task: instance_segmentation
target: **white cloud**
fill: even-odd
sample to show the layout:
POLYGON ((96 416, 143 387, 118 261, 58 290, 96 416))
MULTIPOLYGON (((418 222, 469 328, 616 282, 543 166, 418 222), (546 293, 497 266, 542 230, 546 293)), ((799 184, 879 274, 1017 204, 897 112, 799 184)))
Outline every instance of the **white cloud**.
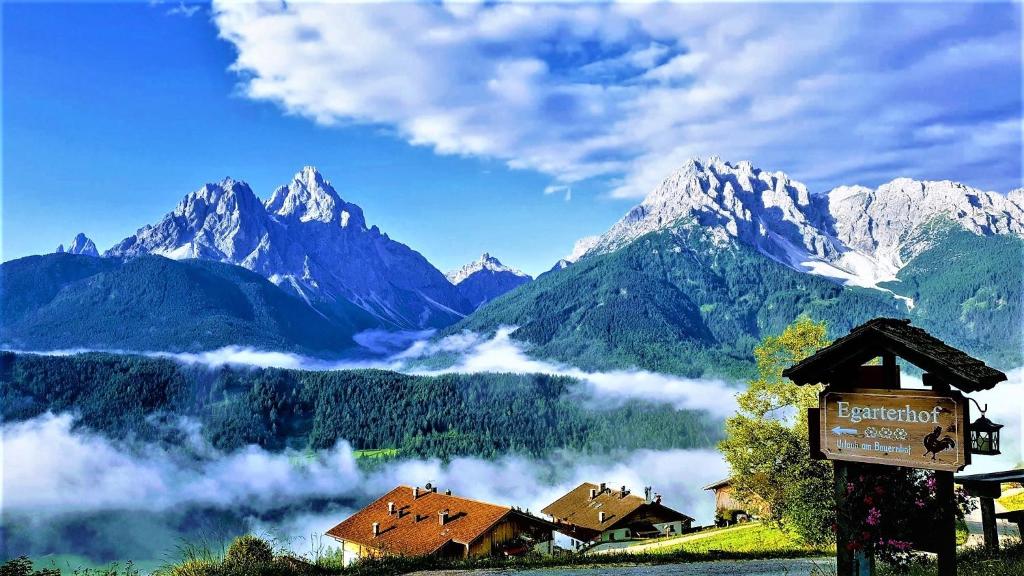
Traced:
POLYGON ((237 48, 236 70, 249 97, 278 103, 284 110, 330 125, 357 122, 388 126, 408 141, 444 152, 504 159, 510 166, 551 174, 560 186, 597 176, 615 179, 614 196, 641 196, 687 157, 715 154, 734 160, 747 159, 770 170, 784 169, 817 189, 838 183, 871 183, 897 176, 962 179, 978 186, 1001 189, 1019 186, 1021 134, 1000 127, 1020 123, 1020 7, 1016 5, 898 5, 842 4, 724 5, 660 4, 307 3, 269 4, 215 1, 213 12, 220 34, 237 48), (960 126, 954 137, 917 141, 932 126, 960 126))
MULTIPOLYGON (((421 375, 491 373, 543 374, 569 377, 580 381, 580 387, 575 392, 581 400, 595 406, 615 407, 631 400, 643 400, 658 404, 667 404, 678 410, 702 410, 717 418, 725 418, 735 411, 738 386, 718 379, 692 379, 635 369, 614 370, 605 372, 584 370, 573 366, 531 357, 525 345, 511 339, 512 327, 503 327, 491 336, 467 331, 430 341, 431 331, 391 333, 377 331, 363 332, 355 338, 374 353, 394 352, 374 359, 328 360, 288 353, 231 346, 198 353, 136 352, 150 357, 171 359, 186 364, 212 367, 233 366, 313 370, 337 370, 374 368, 421 375), (439 369, 422 368, 422 358, 441 355, 451 357, 450 366, 439 369)), ((82 353, 88 350, 63 350, 37 353, 63 355, 82 353)), ((100 352, 129 353, 134 352, 105 350, 100 352)))
POLYGON ((521 344, 512 341, 510 335, 514 329, 506 327, 498 330, 490 339, 468 332, 444 338, 437 342, 422 342, 412 347, 404 355, 408 358, 426 356, 443 352, 460 354, 452 367, 441 370, 419 372, 427 374, 448 373, 499 373, 544 374, 569 377, 579 380, 583 386, 577 392, 581 400, 595 407, 612 407, 631 400, 641 400, 670 405, 679 410, 702 410, 717 418, 724 418, 735 413, 738 387, 717 379, 692 379, 640 370, 616 370, 605 372, 586 371, 572 366, 531 358, 521 344))
POLYGON ((566 202, 572 201, 572 187, 565 185, 550 185, 545 188, 543 192, 545 195, 562 194, 566 202))
POLYGON ((179 2, 177 5, 167 10, 165 14, 175 16, 182 16, 189 19, 201 10, 201 6, 194 4, 187 4, 183 2, 179 2))
MULTIPOLYGON (((424 485, 427 481, 460 495, 538 511, 570 488, 585 480, 628 486, 637 491, 650 484, 666 497, 666 503, 709 523, 713 516, 713 499, 699 487, 725 474, 726 467, 719 454, 710 450, 635 451, 610 460, 604 457, 559 452, 544 461, 511 455, 495 460, 459 457, 446 464, 436 459, 400 461, 365 470, 359 468, 347 443, 341 442, 334 449, 311 453, 272 453, 253 446, 231 453, 219 453, 207 445, 201 458, 157 445, 122 444, 89 432, 72 432, 73 417, 67 415, 45 415, 20 423, 2 424, 2 512, 9 517, 30 517, 38 521, 63 515, 134 511, 161 512, 188 507, 236 510, 299 510, 295 515, 284 514, 277 522, 261 521, 262 529, 296 539, 323 532, 382 493, 402 484, 424 485), (302 503, 325 498, 338 504, 327 514, 312 514, 302 503)), ((297 551, 308 551, 308 544, 292 542, 297 551)))

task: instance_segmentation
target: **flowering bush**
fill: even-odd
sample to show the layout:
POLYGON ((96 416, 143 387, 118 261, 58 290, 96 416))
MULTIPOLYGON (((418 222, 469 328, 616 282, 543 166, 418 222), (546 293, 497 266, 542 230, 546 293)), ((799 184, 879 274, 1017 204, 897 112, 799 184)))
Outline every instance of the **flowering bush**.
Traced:
MULTIPOLYGON (((874 466, 863 466, 862 471, 846 485, 846 508, 839 511, 839 519, 851 527, 851 537, 847 545, 850 550, 873 549, 879 559, 898 567, 908 567, 916 557, 914 549, 934 551, 936 547, 935 532, 931 527, 942 504, 936 499, 936 478, 934 473, 916 469, 874 466)), ((973 501, 960 489, 954 492, 954 502, 945 504, 954 506, 955 517, 961 519, 974 508, 973 501)))

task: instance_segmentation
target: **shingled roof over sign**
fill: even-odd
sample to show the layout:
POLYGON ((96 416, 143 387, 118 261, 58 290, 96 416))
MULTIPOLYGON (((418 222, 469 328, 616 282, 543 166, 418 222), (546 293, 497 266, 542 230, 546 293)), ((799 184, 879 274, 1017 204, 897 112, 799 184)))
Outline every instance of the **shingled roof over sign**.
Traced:
POLYGON ((1007 379, 1004 373, 988 366, 982 361, 977 359, 931 335, 922 329, 911 325, 909 319, 877 318, 856 327, 849 333, 796 364, 784 370, 783 375, 799 385, 823 383, 829 383, 834 374, 839 374, 885 353, 890 353, 905 359, 925 371, 966 392, 986 390, 1007 379))

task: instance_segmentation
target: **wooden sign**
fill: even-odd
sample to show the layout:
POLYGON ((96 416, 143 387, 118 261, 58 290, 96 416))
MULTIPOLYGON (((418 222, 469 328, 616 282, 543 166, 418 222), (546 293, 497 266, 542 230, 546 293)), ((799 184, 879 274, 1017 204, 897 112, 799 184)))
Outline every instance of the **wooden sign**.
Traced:
POLYGON ((948 471, 958 471, 968 464, 967 407, 965 398, 957 392, 941 393, 925 390, 856 389, 849 391, 823 391, 819 397, 820 439, 820 452, 828 459, 948 471))

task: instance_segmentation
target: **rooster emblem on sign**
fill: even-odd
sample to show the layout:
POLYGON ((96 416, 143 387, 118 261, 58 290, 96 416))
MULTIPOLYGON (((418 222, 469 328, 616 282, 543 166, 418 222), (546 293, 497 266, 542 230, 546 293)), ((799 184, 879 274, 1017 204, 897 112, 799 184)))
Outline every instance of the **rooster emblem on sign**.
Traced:
POLYGON ((923 456, 931 454, 932 460, 936 460, 936 457, 939 453, 956 448, 956 442, 949 435, 939 438, 943 431, 942 426, 936 426, 934 431, 925 436, 923 440, 923 444, 927 450, 923 456))

